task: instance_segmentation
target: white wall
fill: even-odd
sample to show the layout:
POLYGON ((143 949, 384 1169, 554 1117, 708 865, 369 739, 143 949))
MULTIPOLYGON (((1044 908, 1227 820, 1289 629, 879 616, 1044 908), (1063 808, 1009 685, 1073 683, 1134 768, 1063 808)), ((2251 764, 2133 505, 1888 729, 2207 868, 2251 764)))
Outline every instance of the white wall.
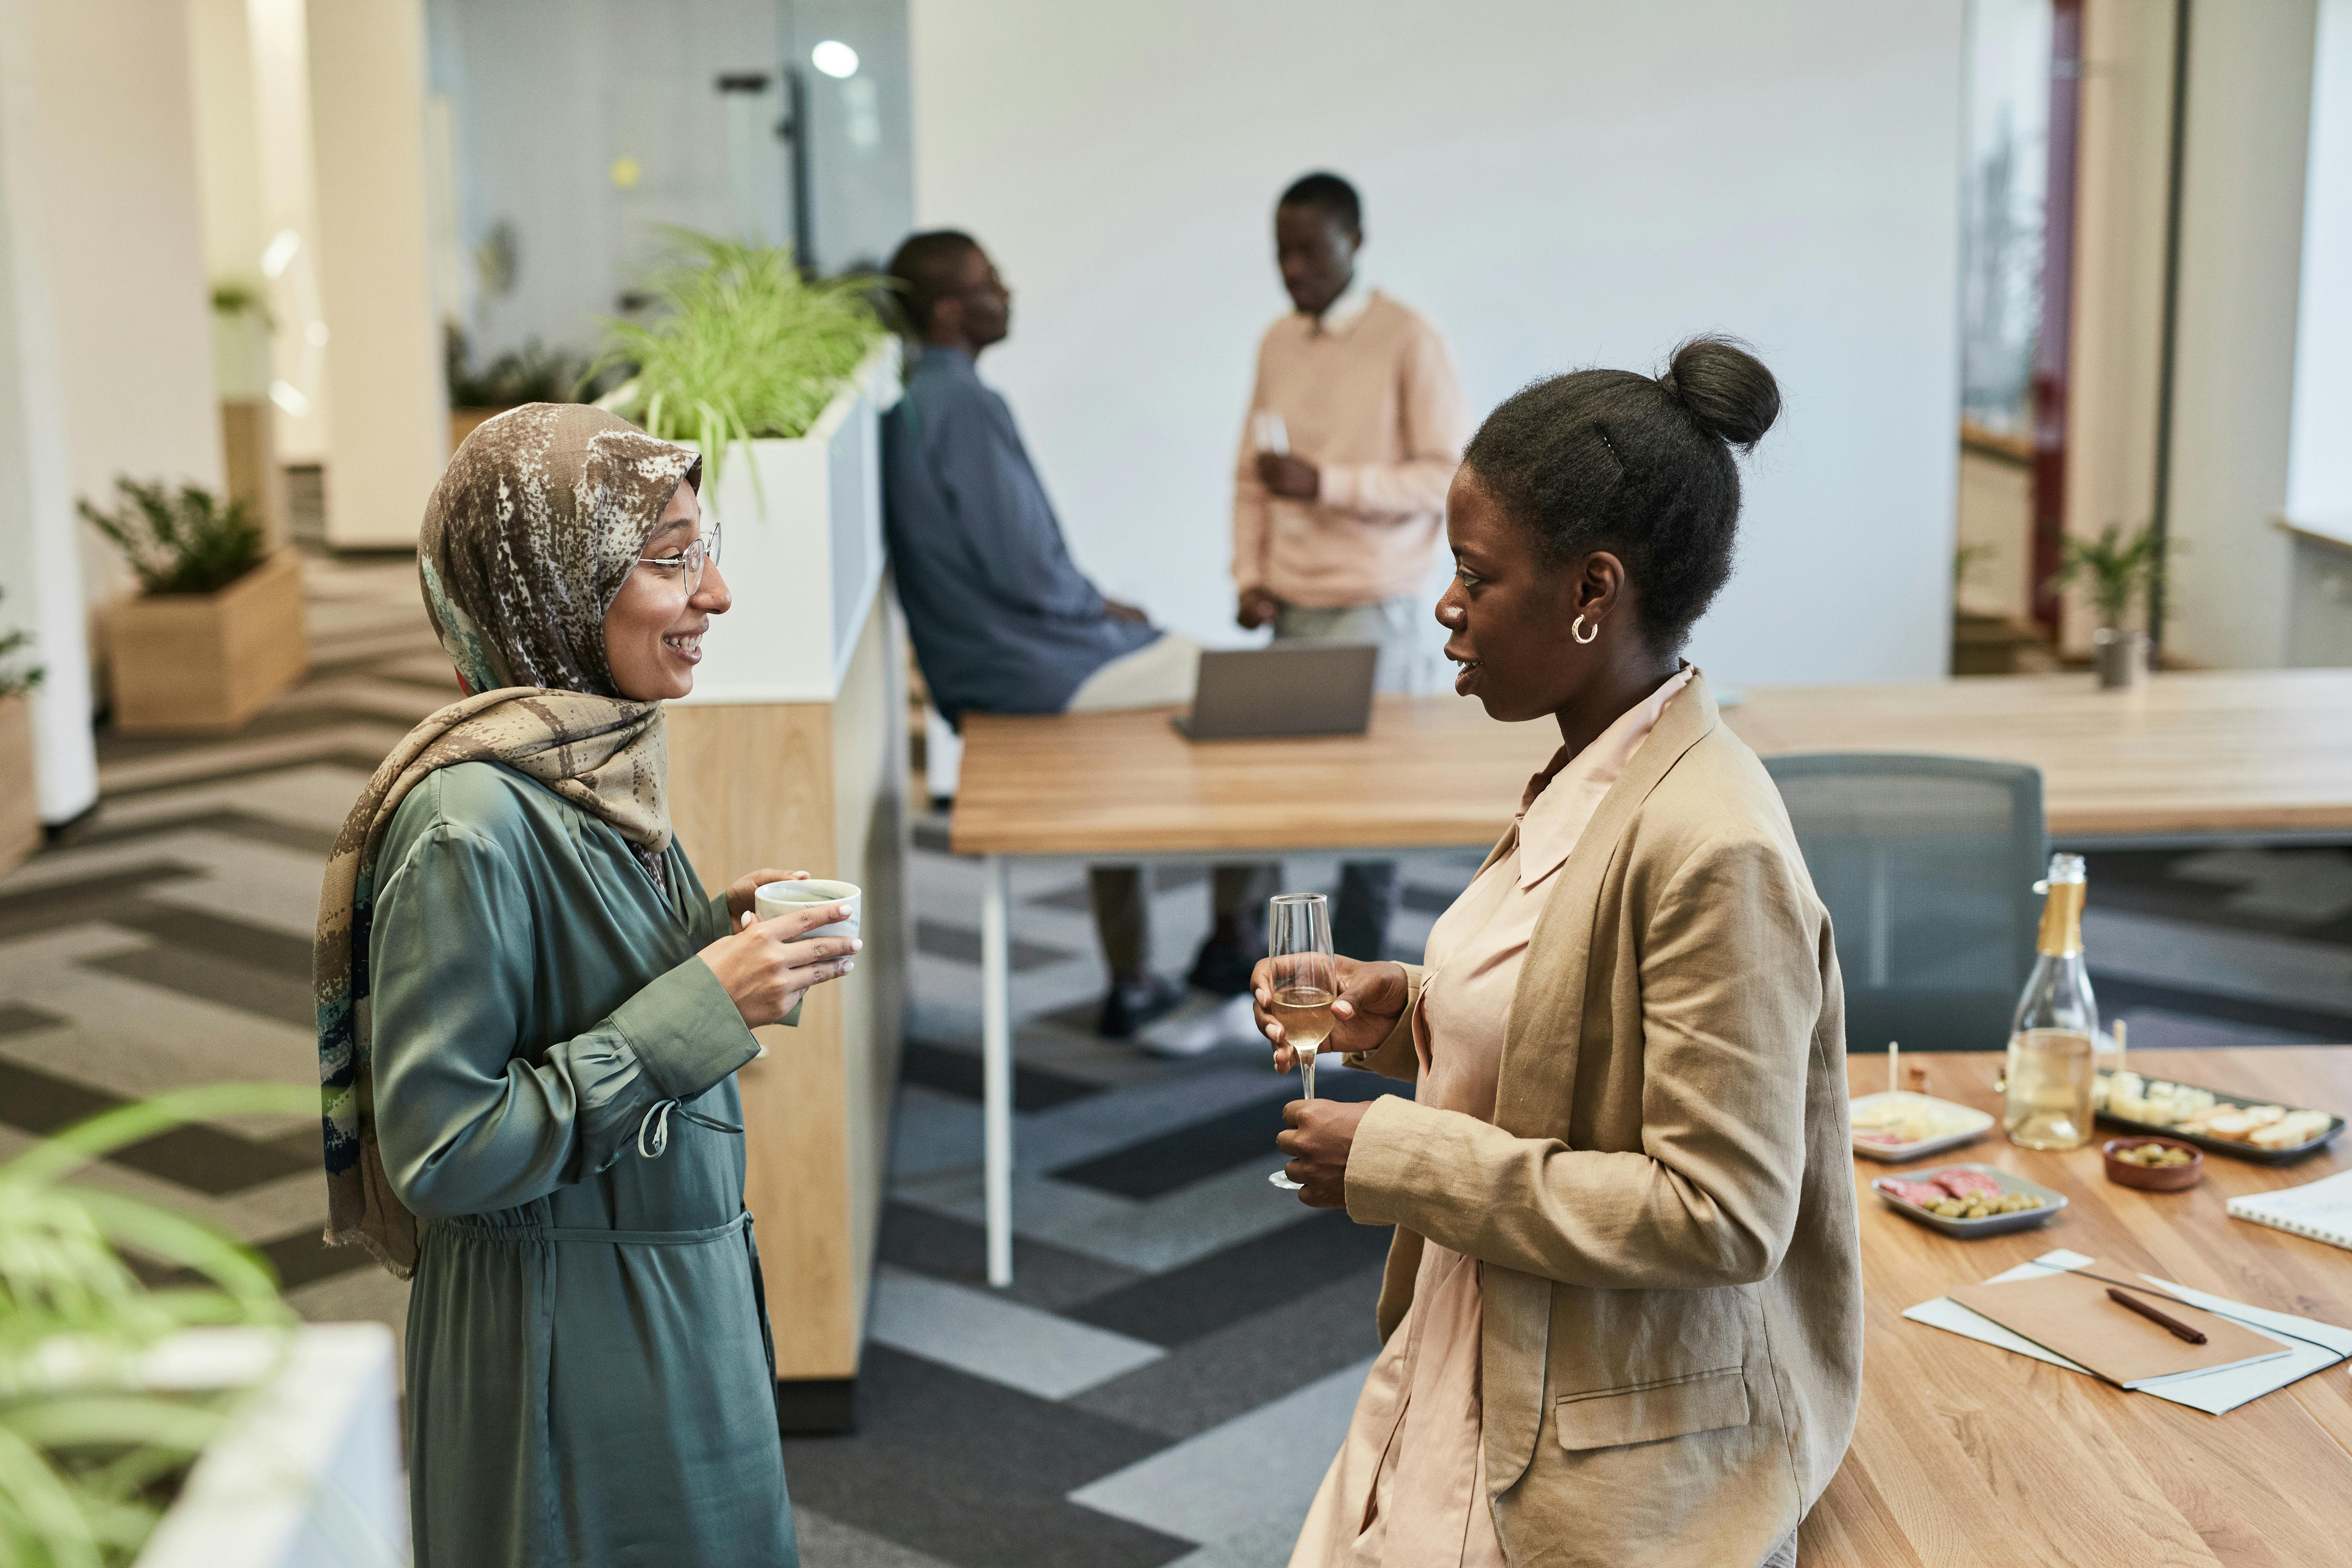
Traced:
POLYGON ((2352 0, 2320 0, 2314 77, 2286 510, 2297 521, 2324 521, 2352 536, 2352 0))
POLYGON ((1106 587, 1189 634, 1230 644, 1228 475, 1258 333, 1286 304, 1271 261, 1270 207, 1287 180, 1318 165, 1346 173, 1366 195, 1369 272, 1447 331, 1480 412, 1533 376, 1590 363, 1649 368, 1683 335, 1719 328, 1748 337, 1781 380, 1787 411, 1750 466, 1741 569, 1694 641, 1693 656, 1733 683, 1930 679, 1947 668, 1955 484, 1957 195, 1960 15, 1958 0, 1890 6, 1864 0, 1517 1, 1447 7, 1401 1, 917 0, 911 5, 918 223, 969 227, 992 249, 1016 292, 1013 338, 982 364, 1011 398, 1080 561, 1106 587))
POLYGON ((373 0, 362 6, 337 0, 310 0, 307 28, 319 291, 326 327, 326 381, 333 388, 333 415, 326 452, 327 539, 339 548, 415 545, 425 504, 449 454, 440 322, 435 311, 425 177, 425 24, 421 0, 373 0))
POLYGON ((41 198, 38 79, 30 18, 33 0, 0 0, 0 629, 27 629, 34 638, 29 659, 47 672, 32 697, 39 815, 47 822, 68 821, 94 803, 97 793, 85 613, 66 445, 62 376, 45 253, 39 239, 41 198))
MULTIPOLYGON (((772 0, 426 0, 433 38, 432 89, 452 101, 461 230, 470 248, 502 224, 515 236, 517 268, 511 293, 479 297, 471 323, 478 360, 533 339, 582 351, 600 347, 603 320, 618 311, 620 295, 672 250, 657 226, 678 225, 724 233, 737 231, 726 104, 715 86, 719 74, 777 72, 782 60, 784 9, 772 0), (616 185, 611 169, 622 158, 635 161, 637 184, 616 185)), ((741 147, 761 239, 789 239, 783 142, 763 134, 741 147)), ((780 82, 754 100, 767 124, 784 113, 780 82)))
POLYGON ((2171 537, 2181 545, 2167 599, 2166 651, 2196 664, 2229 668, 2273 668, 2285 660, 2292 554, 2288 538, 2272 525, 2285 507, 2315 19, 2315 0, 2265 0, 2260 5, 2198 5, 2191 19, 2173 422, 2171 537))
MULTIPOLYGON (((117 475, 222 487, 223 464, 195 161, 188 34, 183 8, 139 0, 36 0, 29 9, 37 87, 37 222, 59 359, 69 481, 75 494, 110 506, 117 475)), ((85 546, 84 567, 92 598, 109 597, 133 585, 113 552, 91 539, 85 546)))

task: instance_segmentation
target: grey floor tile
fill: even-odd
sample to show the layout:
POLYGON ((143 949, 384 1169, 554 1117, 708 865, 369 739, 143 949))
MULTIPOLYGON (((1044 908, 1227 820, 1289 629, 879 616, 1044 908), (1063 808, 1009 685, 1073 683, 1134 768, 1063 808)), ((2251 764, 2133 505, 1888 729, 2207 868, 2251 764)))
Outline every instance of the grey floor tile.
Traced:
MULTIPOLYGON (((900 1080, 975 1101, 983 1099, 982 1059, 979 1052, 912 1038, 903 1045, 900 1080)), ((1104 1085, 1059 1074, 1034 1065, 1016 1061, 1013 1066, 1013 1101, 1016 1113, 1040 1111, 1100 1092, 1104 1085)))
POLYGON ((1184 1555, 1193 1542, 1069 1500, 1071 1492, 1158 1451, 1161 1437, 880 1346, 869 1346, 860 1373, 856 1437, 791 1439, 784 1444, 788 1481, 796 1502, 875 1535, 967 1568, 1154 1568, 1184 1555))
POLYGON ((1171 1346, 1186 1344, 1278 1307, 1319 1284, 1378 1271, 1385 1260, 1394 1228, 1359 1225, 1339 1210, 1311 1210, 1270 1187, 1266 1190, 1292 1212, 1293 1222, 1269 1234, 1248 1237, 1072 1309, 1072 1315, 1141 1340, 1171 1346))
POLYGON ((867 1332, 871 1341, 1047 1399, 1060 1400, 1156 1361, 1165 1354, 1161 1347, 1009 1300, 986 1289, 971 1288, 887 1266, 876 1272, 867 1332))
MULTIPOLYGON (((945 921, 918 917, 916 941, 918 950, 929 955, 977 966, 982 959, 982 934, 977 926, 968 926, 945 921)), ((1008 966, 1013 973, 1023 973, 1052 964, 1066 962, 1078 955, 1068 951, 1039 943, 1016 935, 1009 942, 1008 966)))
POLYGON ((317 994, 307 975, 296 975, 213 952, 160 942, 142 950, 88 961, 87 966, 146 984, 168 988, 183 994, 270 1018, 294 1027, 316 1027, 317 994))
POLYGON ((1169 1536, 1202 1542, 1226 1540, 1246 1531, 1296 1531, 1303 1522, 1315 1491, 1344 1436, 1370 1363, 1368 1357, 1288 1394, 1071 1492, 1072 1500, 1169 1536))
MULTIPOLYGON (((1279 1232, 1312 1217, 1313 1212, 1266 1183, 1262 1170, 1244 1165, 1154 1200, 1139 1201, 1016 1172, 1013 1185, 1016 1232, 1104 1260, 1147 1271, 1170 1270, 1253 1238, 1279 1232)), ((977 1224, 985 1215, 980 1173, 977 1164, 967 1170, 944 1171, 894 1182, 894 1197, 977 1224)))
MULTIPOLYGON (((1379 1352, 1375 1315, 1382 1271, 1377 1266, 1321 1286, 1181 1345, 1162 1359, 1072 1396, 1070 1404, 1181 1439, 1210 1429, 1379 1352)), ((1310 1269, 1300 1268, 1301 1281, 1313 1278, 1310 1269)))
POLYGON ((957 1568, 946 1560, 880 1537, 795 1502, 793 1512, 800 1558, 804 1568, 957 1568))
MULTIPOLYGON (((986 1278, 985 1227, 904 1204, 886 1204, 878 1246, 878 1261, 971 1287, 983 1288, 986 1278)), ((1003 1294, 1026 1305, 1058 1312, 1147 1278, 1140 1272, 1016 1235, 1014 1241, 1014 1281, 1003 1294)))

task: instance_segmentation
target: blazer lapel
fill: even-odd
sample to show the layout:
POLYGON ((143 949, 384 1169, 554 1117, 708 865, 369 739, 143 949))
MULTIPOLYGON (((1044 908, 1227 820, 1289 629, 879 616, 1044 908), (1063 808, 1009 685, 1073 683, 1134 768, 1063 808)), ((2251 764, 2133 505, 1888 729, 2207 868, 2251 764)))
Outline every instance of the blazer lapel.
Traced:
MULTIPOLYGON (((1515 994, 1498 1079, 1495 1125, 1517 1137, 1564 1137, 1580 1053, 1583 1002, 1599 895, 1627 827, 1648 795, 1690 748, 1717 725, 1718 713, 1702 675, 1695 669, 1690 682, 1664 709, 1655 728, 1606 795, 1555 879, 1555 887, 1538 920, 1515 994)), ((1482 1267, 1486 1483, 1489 1498, 1500 1497, 1524 1475, 1541 1436, 1552 1291, 1549 1280, 1486 1264, 1482 1267)))
POLYGON ((1695 669, 1689 683, 1664 709, 1654 730, 1609 791, 1556 877, 1555 889, 1538 916, 1515 994, 1498 1079, 1495 1125, 1517 1137, 1549 1137, 1562 1134, 1580 1055, 1582 1006, 1598 897, 1627 827, 1648 795, 1693 745, 1716 728, 1720 717, 1702 673, 1695 669), (1553 1026, 1531 1035, 1528 1025, 1536 1018, 1553 1026))

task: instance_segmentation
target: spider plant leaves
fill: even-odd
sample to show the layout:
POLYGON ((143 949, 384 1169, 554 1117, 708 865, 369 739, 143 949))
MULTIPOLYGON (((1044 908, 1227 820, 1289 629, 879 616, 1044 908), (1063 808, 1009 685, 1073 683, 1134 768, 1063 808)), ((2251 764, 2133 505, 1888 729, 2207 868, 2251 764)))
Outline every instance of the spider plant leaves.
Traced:
POLYGON ((119 1568, 133 1560, 160 1517, 160 1504, 200 1449, 220 1433, 243 1390, 148 1391, 138 1386, 140 1354, 177 1330, 198 1323, 280 1328, 292 1321, 266 1262, 229 1234, 207 1223, 110 1192, 63 1184, 62 1178, 93 1160, 189 1120, 287 1112, 316 1114, 317 1089, 279 1085, 231 1085, 180 1091, 89 1119, 0 1165, 0 1568, 119 1568), (171 1277, 162 1286, 144 1285, 124 1253, 171 1277))
POLYGON ((648 280, 656 312, 647 321, 615 319, 607 323, 608 345, 595 369, 635 366, 630 381, 599 402, 663 438, 694 442, 704 454, 706 490, 714 486, 731 447, 756 439, 803 437, 886 330, 872 305, 875 280, 861 276, 819 280, 803 276, 788 247, 746 244, 680 228, 665 230, 686 258, 648 280))
POLYGON ((264 1113, 317 1114, 320 1094, 313 1087, 270 1083, 233 1083, 172 1091, 96 1115, 73 1125, 0 1167, 0 1181, 38 1184, 53 1181, 77 1167, 184 1122, 232 1115, 264 1113))
POLYGON ((190 1452, 199 1451, 226 1428, 230 1418, 223 1412, 182 1401, 133 1393, 88 1393, 32 1402, 0 1412, 0 1425, 37 1448, 51 1450, 85 1447, 133 1448, 150 1445, 190 1452))
POLYGON ((0 1426, 0 1563, 51 1565, 55 1568, 105 1568, 99 1543, 75 1490, 31 1443, 0 1426))
POLYGON ((124 499, 112 511, 101 510, 86 499, 76 501, 79 513, 120 551, 147 593, 157 595, 199 594, 219 591, 262 563, 267 552, 264 531, 236 499, 224 502, 201 486, 183 485, 175 494, 163 482, 143 483, 124 476, 117 478, 117 489, 124 499))

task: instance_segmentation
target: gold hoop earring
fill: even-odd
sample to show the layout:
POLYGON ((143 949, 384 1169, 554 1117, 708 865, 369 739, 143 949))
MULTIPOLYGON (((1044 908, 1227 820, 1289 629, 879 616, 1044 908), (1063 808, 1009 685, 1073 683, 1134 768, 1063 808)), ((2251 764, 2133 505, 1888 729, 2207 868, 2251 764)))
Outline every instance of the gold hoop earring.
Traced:
POLYGON ((1576 616, 1571 627, 1571 635, 1574 641, 1580 645, 1588 645, 1597 638, 1601 626, 1596 619, 1588 629, 1583 615, 1576 616))

